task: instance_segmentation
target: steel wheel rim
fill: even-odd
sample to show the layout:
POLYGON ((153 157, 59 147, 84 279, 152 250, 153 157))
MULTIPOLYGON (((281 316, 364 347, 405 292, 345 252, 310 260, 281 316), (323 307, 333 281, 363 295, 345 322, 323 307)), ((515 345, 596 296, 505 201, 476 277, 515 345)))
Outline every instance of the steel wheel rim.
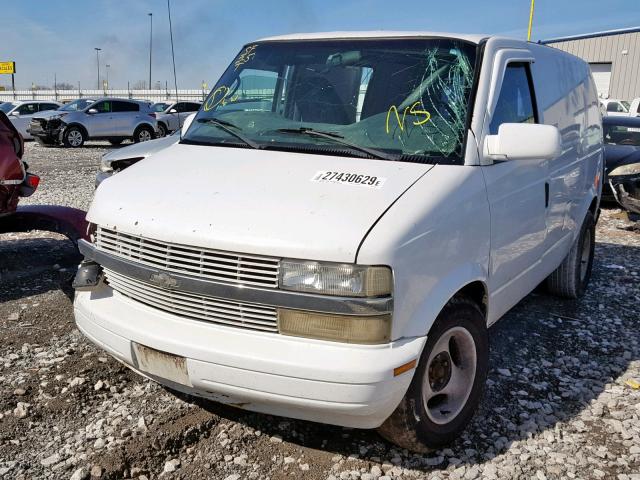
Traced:
POLYGON ((477 367, 477 356, 475 342, 472 335, 466 328, 458 326, 448 330, 438 339, 429 356, 423 380, 422 397, 424 407, 429 419, 436 424, 443 425, 450 422, 458 416, 465 406, 473 388, 477 367))
POLYGON ((82 135, 79 131, 75 130, 69 132, 67 137, 70 144, 75 147, 81 145, 82 141, 82 135))
POLYGON ((138 136, 140 142, 148 141, 151 140, 151 135, 149 131, 145 130, 141 130, 138 136))
POLYGON ((588 231, 583 242, 581 255, 580 260, 580 277, 581 281, 584 281, 586 277, 588 269, 591 251, 591 236, 588 231))

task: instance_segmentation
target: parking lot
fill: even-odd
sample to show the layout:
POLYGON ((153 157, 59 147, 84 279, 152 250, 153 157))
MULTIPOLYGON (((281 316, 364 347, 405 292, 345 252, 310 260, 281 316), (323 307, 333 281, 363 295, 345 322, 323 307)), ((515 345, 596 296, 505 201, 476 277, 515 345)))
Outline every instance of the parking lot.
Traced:
MULTIPOLYGON (((396 449, 372 431, 359 431, 252 413, 179 396, 135 374, 90 344, 74 326, 70 281, 80 258, 71 243, 62 237, 43 232, 0 234, 0 478, 159 478, 270 479, 295 478, 326 479, 422 478, 437 479, 555 478, 640 479, 640 391, 625 382, 640 378, 640 232, 614 208, 604 209, 598 225, 594 273, 586 296, 578 301, 559 300, 540 291, 532 293, 490 330, 491 351, 489 381, 482 405, 464 436, 446 449, 423 455, 396 449)), ((83 149, 46 148, 31 142, 26 145, 25 161, 42 179, 38 192, 21 204, 55 204, 87 209, 93 193, 93 183, 101 155, 111 147, 108 143, 89 142, 83 149)))

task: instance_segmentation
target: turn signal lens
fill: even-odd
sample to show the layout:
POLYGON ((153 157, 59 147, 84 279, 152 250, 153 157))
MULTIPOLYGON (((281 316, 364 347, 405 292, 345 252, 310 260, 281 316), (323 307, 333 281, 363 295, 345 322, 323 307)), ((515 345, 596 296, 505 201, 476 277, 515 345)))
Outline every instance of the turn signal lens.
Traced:
POLYGON ((330 295, 372 297, 387 295, 391 294, 392 288, 392 277, 390 268, 383 266, 364 266, 349 264, 336 264, 311 261, 283 260, 280 264, 280 288, 291 290, 330 295))
POLYGON ((278 309, 278 327, 281 334, 286 335, 357 344, 382 344, 390 341, 391 323, 391 315, 368 316, 334 315, 284 309, 278 309))

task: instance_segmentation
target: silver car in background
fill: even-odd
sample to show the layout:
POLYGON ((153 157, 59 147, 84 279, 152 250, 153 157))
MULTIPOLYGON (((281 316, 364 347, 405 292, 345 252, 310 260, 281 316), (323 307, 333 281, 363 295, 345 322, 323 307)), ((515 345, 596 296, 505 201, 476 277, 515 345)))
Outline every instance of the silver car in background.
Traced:
POLYGON ((178 102, 160 102, 152 105, 152 109, 155 113, 158 124, 158 136, 163 137, 172 132, 176 131, 184 124, 184 120, 191 114, 197 112, 201 106, 201 102, 187 101, 180 101, 178 102))
POLYGON ((151 140, 157 136, 157 123, 149 102, 120 98, 106 98, 99 99, 82 110, 61 112, 56 116, 51 117, 44 122, 39 118, 34 118, 30 125, 31 134, 35 136, 45 135, 54 140, 56 144, 62 144, 67 147, 77 148, 82 146, 85 141, 98 139, 107 140, 115 146, 128 138, 136 143, 151 140), (52 126, 51 121, 56 121, 52 126))

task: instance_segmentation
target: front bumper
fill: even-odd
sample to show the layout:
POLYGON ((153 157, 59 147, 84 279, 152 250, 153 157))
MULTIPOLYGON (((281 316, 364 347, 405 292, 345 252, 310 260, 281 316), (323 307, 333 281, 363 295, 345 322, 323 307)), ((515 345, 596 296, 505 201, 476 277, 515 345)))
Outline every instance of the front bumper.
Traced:
POLYGON ((191 320, 157 310, 123 296, 102 282, 95 290, 76 293, 74 305, 77 326, 88 338, 116 358, 140 373, 174 389, 252 411, 357 428, 376 428, 395 410, 411 382, 413 370, 394 377, 394 368, 416 359, 421 353, 426 337, 404 339, 384 345, 363 346, 298 338, 263 332, 256 332, 191 320), (179 383, 144 372, 135 353, 136 344, 185 358, 188 382, 179 383))
POLYGON ((621 175, 613 176, 609 175, 609 182, 616 200, 625 210, 635 213, 640 214, 640 175, 621 175))
POLYGON ((36 137, 48 143, 58 143, 65 125, 62 121, 58 119, 49 121, 45 119, 32 119, 28 127, 28 131, 32 137, 36 137))

